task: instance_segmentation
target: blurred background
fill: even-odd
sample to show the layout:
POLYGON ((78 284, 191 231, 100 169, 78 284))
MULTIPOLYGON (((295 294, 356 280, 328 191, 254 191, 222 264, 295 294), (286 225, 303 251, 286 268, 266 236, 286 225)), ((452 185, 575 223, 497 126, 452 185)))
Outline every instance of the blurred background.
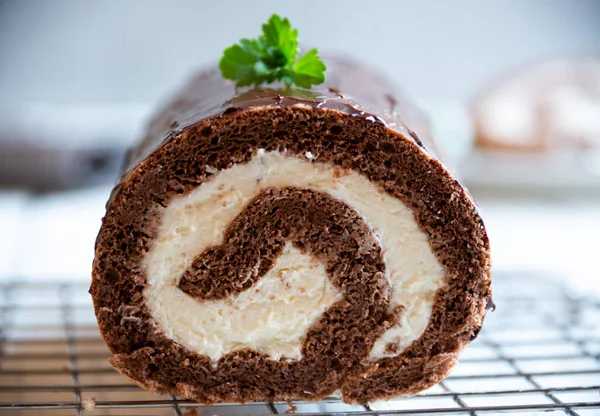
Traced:
POLYGON ((274 12, 289 17, 300 33, 302 44, 328 52, 339 52, 356 57, 383 72, 428 113, 434 133, 449 157, 449 162, 480 203, 490 233, 495 270, 522 270, 540 272, 568 280, 575 290, 600 290, 597 262, 600 225, 600 1, 535 0, 381 1, 190 1, 122 0, 88 1, 0 0, 0 280, 88 280, 93 256, 93 243, 124 151, 140 136, 150 112, 197 69, 217 62, 224 48, 242 38, 257 35, 263 22, 274 12))

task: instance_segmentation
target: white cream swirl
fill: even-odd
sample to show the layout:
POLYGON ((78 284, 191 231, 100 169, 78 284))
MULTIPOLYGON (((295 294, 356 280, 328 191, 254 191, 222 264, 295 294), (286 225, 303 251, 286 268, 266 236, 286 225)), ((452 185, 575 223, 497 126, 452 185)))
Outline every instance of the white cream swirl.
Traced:
POLYGON ((148 283, 144 292, 147 306, 164 333, 188 349, 217 360, 223 355, 241 348, 249 348, 260 351, 275 359, 300 359, 303 339, 309 328, 329 306, 338 301, 341 296, 331 284, 322 265, 288 245, 274 267, 251 289, 225 300, 199 302, 177 289, 178 280, 196 257, 208 248, 222 243, 225 229, 253 198, 268 188, 297 187, 322 191, 342 201, 357 211, 373 229, 382 247, 392 291, 390 309, 402 305, 404 309, 399 323, 385 332, 369 353, 372 360, 397 355, 423 333, 429 321, 436 292, 442 284, 443 271, 432 251, 426 235, 419 228, 410 209, 358 172, 346 171, 328 164, 311 162, 312 156, 308 151, 305 159, 259 150, 251 161, 216 173, 206 182, 186 195, 173 197, 162 211, 158 237, 143 260, 148 283), (398 346, 393 353, 385 349, 390 342, 398 346))

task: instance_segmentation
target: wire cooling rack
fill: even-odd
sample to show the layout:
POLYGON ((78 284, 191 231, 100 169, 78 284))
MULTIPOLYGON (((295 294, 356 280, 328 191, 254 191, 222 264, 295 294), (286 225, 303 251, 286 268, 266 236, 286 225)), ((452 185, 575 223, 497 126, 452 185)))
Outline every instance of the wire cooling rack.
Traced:
POLYGON ((376 414, 449 415, 562 415, 583 416, 600 415, 600 299, 572 296, 560 286, 545 276, 513 273, 495 276, 494 298, 499 309, 488 315, 484 329, 465 351, 458 366, 446 380, 418 396, 364 406, 345 405, 333 397, 318 403, 255 403, 243 405, 224 404, 207 407, 173 396, 159 396, 143 391, 115 372, 107 362, 109 354, 98 332, 86 285, 78 283, 16 283, 0 284, 0 415, 170 415, 212 415, 283 414, 293 409, 298 414, 322 415, 327 414, 372 415, 376 414))

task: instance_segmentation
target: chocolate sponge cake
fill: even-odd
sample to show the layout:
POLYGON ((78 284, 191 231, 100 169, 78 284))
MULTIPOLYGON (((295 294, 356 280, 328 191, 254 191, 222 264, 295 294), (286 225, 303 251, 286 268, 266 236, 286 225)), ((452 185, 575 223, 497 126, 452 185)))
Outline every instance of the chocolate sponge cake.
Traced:
POLYGON ((276 87, 238 90, 215 71, 199 73, 151 122, 146 135, 129 154, 123 174, 109 200, 96 247, 91 291, 101 332, 113 355, 110 362, 118 371, 151 392, 177 394, 203 403, 281 400, 318 400, 339 390, 345 403, 359 403, 414 394, 442 380, 456 363, 460 352, 480 331, 490 293, 490 263, 488 238, 476 207, 465 190, 438 159, 421 116, 384 81, 356 63, 329 58, 326 84, 309 90, 276 87))

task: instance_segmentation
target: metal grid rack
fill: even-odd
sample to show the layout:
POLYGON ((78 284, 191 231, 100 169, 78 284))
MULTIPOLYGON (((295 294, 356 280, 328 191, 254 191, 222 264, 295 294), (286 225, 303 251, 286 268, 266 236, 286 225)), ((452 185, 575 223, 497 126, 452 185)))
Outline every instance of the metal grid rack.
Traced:
MULTIPOLYGON (((512 273, 495 276, 495 299, 499 310, 489 314, 483 332, 465 351, 458 366, 446 380, 418 396, 365 406, 348 406, 333 397, 316 403, 294 402, 296 414, 333 414, 365 415, 376 414, 453 415, 562 415, 583 416, 600 415, 600 299, 573 297, 549 277, 512 273)), ((255 403, 243 405, 226 404, 206 407, 178 397, 152 395, 133 385, 113 370, 107 362, 109 353, 98 333, 86 285, 78 283, 0 283, 0 414, 102 415, 213 415, 284 414, 292 408, 286 403, 255 403)))

